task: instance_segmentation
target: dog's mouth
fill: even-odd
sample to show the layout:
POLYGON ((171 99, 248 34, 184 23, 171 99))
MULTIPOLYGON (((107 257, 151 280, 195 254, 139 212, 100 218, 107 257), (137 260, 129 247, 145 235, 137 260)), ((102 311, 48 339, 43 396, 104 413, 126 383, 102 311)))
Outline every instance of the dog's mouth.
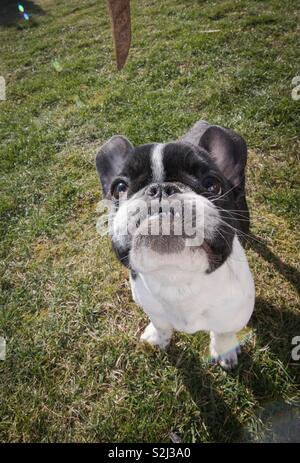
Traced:
POLYGON ((177 236, 185 237, 186 235, 184 227, 184 217, 183 213, 176 211, 172 209, 165 211, 160 207, 158 211, 152 213, 148 210, 148 215, 145 217, 139 217, 136 222, 136 229, 135 233, 140 234, 151 237, 156 236, 173 237, 177 236))
POLYGON ((137 249, 144 247, 148 248, 160 254, 177 254, 181 252, 186 248, 197 249, 203 249, 209 257, 213 252, 207 240, 204 239, 204 232, 197 230, 191 221, 188 228, 186 226, 182 212, 171 209, 167 213, 161 209, 156 212, 139 221, 135 232, 133 235, 133 246, 137 249))
MULTIPOLYGON (((125 235, 123 248, 130 252, 130 265, 135 269, 146 270, 171 266, 182 268, 201 268, 206 265, 208 261, 215 260, 214 251, 214 241, 219 223, 218 212, 207 200, 193 193, 182 196, 176 195, 171 199, 159 201, 155 200, 147 201, 143 197, 131 200, 123 209, 117 218, 122 226, 120 236, 125 235)), ((120 246, 116 237, 116 247, 120 246)))

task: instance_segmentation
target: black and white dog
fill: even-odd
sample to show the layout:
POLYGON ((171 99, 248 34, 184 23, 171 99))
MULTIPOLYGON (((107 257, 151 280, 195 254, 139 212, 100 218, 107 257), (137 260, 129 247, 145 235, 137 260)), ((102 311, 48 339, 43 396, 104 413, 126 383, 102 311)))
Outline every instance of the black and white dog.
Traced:
POLYGON ((105 197, 111 201, 110 216, 110 231, 113 247, 119 260, 130 269, 130 279, 133 297, 136 303, 141 306, 151 319, 140 339, 162 348, 167 347, 174 329, 188 333, 204 330, 211 333, 210 353, 226 370, 236 366, 239 347, 236 333, 246 325, 254 308, 255 290, 253 280, 243 248, 244 238, 249 230, 249 215, 245 195, 245 171, 247 152, 245 141, 232 130, 209 124, 205 121, 198 121, 185 136, 178 141, 164 144, 152 143, 135 147, 123 136, 114 136, 101 147, 96 157, 96 164, 105 197))

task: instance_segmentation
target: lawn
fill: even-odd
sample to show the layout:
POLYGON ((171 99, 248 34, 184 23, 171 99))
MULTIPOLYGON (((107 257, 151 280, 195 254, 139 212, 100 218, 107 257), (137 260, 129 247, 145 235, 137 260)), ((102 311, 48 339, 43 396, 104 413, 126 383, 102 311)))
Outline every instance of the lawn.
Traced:
POLYGON ((293 336, 300 336, 299 285, 299 154, 300 102, 292 98, 292 79, 299 74, 299 5, 293 0, 246 1, 156 0, 132 0, 133 39, 128 62, 121 72, 116 72, 109 19, 104 0, 36 0, 23 3, 30 15, 29 22, 18 16, 15 3, 5 0, 0 4, 0 74, 6 78, 6 101, 0 101, 0 279, 0 336, 5 337, 7 345, 6 360, 0 362, 0 441, 171 442, 174 432, 183 442, 300 441, 300 364, 291 357, 293 336), (181 135, 199 118, 235 129, 246 138, 249 148, 247 186, 252 218, 252 236, 246 250, 258 290, 255 311, 247 329, 240 335, 243 347, 238 368, 229 375, 207 361, 208 334, 202 332, 192 336, 176 333, 170 347, 163 352, 139 344, 138 339, 147 322, 146 315, 132 302, 126 270, 115 259, 107 237, 101 237, 96 233, 97 207, 101 194, 94 166, 94 156, 101 143, 114 134, 123 133, 135 144, 173 139, 181 135))

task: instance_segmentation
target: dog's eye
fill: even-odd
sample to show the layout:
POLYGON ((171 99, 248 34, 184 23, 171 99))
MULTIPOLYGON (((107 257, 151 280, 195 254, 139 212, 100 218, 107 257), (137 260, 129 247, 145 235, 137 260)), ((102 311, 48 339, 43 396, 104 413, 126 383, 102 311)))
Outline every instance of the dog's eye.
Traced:
POLYGON ((119 199, 121 195, 127 191, 128 187, 128 186, 126 182, 121 180, 121 181, 116 182, 112 189, 112 194, 115 199, 119 199))
POLYGON ((203 181, 202 183, 204 188, 210 193, 213 195, 220 195, 222 192, 222 186, 220 181, 218 178, 211 176, 207 176, 203 181))

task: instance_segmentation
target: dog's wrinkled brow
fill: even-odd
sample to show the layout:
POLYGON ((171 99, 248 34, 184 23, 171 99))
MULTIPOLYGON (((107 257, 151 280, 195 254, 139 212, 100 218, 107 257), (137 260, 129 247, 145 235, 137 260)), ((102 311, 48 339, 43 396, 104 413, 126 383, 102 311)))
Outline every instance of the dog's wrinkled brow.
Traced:
POLYGON ((135 192, 147 185, 151 183, 160 183, 164 181, 180 181, 184 183, 188 182, 188 176, 192 176, 196 177, 203 174, 213 167, 212 162, 209 158, 206 153, 186 144, 180 143, 170 143, 166 144, 148 144, 137 147, 129 158, 124 167, 121 174, 130 180, 132 189, 135 192))

